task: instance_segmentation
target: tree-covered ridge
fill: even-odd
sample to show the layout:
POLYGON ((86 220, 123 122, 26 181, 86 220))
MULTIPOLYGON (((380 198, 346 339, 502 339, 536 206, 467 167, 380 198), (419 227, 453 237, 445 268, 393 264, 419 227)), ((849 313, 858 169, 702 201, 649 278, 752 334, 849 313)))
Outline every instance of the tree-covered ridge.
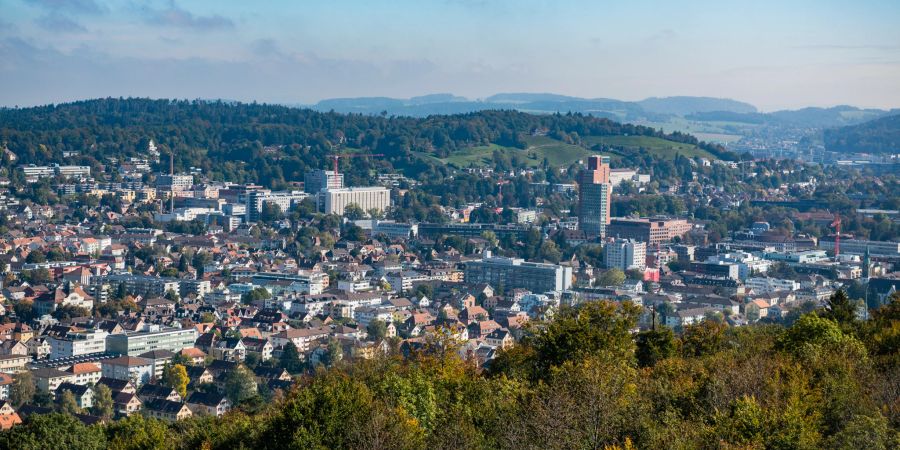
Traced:
POLYGON ((834 129, 825 130, 824 135, 826 148, 831 151, 846 152, 862 152, 900 154, 900 113, 866 122, 861 124, 834 129))
POLYGON ((84 426, 73 417, 58 414, 34 417, 0 436, 0 447, 21 449, 60 448, 78 449, 113 448, 258 448, 478 449, 483 448, 549 449, 594 448, 617 449, 892 449, 900 443, 900 294, 865 321, 857 320, 855 305, 840 291, 819 311, 796 317, 790 326, 766 325, 732 328, 710 319, 676 333, 664 327, 633 334, 641 309, 627 303, 594 302, 561 311, 555 321, 533 325, 519 345, 502 352, 488 371, 482 372, 450 350, 453 340, 434 338, 405 358, 394 356, 342 364, 303 379, 298 389, 277 398, 271 405, 250 402, 219 419, 203 417, 168 424, 135 416, 106 425, 84 426))
POLYGON ((514 111, 483 111, 465 114, 420 118, 341 114, 273 105, 220 102, 108 98, 24 109, 0 109, 0 145, 4 145, 18 157, 18 163, 44 164, 63 160, 63 151, 79 152, 80 156, 66 161, 99 167, 107 158, 146 157, 147 142, 152 138, 164 153, 174 150, 176 168, 199 167, 214 178, 235 181, 259 181, 265 183, 302 180, 304 171, 327 166, 326 154, 347 149, 353 149, 385 154, 385 158, 378 161, 355 160, 352 175, 362 176, 367 169, 392 167, 402 170, 422 164, 417 155, 424 154, 444 158, 461 149, 490 144, 522 148, 526 146, 522 138, 537 131, 567 142, 577 143, 585 136, 631 135, 659 137, 682 143, 697 144, 716 155, 729 156, 721 147, 699 142, 692 136, 680 133, 666 134, 648 127, 616 123, 607 119, 578 114, 533 115, 514 111))

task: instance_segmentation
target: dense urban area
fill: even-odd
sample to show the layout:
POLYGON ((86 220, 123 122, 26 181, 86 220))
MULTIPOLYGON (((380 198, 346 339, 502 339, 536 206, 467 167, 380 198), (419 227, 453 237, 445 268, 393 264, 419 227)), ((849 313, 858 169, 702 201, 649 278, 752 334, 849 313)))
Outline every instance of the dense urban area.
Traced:
POLYGON ((771 150, 771 141, 724 146, 674 132, 577 113, 537 115, 502 109, 423 117, 349 113, 230 102, 104 99, 41 107, 0 109, 0 429, 1 448, 352 448, 393 449, 558 448, 887 449, 900 447, 900 148, 883 144, 846 164, 836 155, 853 152, 854 130, 827 131, 836 148, 803 147, 804 158, 771 150))

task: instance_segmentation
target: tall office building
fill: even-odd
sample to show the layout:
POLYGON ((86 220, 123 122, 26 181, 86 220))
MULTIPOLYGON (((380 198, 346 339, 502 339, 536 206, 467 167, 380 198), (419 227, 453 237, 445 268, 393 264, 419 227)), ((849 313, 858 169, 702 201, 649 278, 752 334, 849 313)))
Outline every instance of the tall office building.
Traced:
POLYGON ((304 191, 311 194, 315 194, 327 189, 340 189, 344 187, 344 175, 333 171, 321 170, 314 170, 305 174, 304 191))
POLYGON ((587 168, 580 173, 578 178, 579 190, 579 228, 585 232, 589 237, 605 237, 607 226, 610 222, 610 214, 612 186, 609 181, 610 175, 609 157, 596 155, 589 157, 587 168))

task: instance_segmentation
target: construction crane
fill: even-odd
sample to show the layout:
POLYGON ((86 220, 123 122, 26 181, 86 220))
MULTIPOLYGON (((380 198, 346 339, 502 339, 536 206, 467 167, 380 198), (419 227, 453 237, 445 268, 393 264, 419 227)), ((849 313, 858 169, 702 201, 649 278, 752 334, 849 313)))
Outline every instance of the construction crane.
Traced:
POLYGON ((349 154, 336 154, 328 155, 326 156, 333 159, 333 168, 335 177, 338 173, 338 164, 340 158, 346 158, 369 157, 381 157, 385 154, 375 154, 353 153, 349 154))
POLYGON ((839 256, 840 252, 840 246, 841 224, 841 217, 835 213, 835 220, 829 225, 835 228, 836 232, 835 239, 835 260, 837 260, 839 256))

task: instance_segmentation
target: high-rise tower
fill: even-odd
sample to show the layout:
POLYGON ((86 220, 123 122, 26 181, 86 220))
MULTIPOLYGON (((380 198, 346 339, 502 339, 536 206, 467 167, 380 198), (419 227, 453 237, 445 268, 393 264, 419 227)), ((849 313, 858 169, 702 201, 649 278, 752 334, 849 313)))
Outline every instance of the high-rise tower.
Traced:
POLYGON ((609 157, 595 155, 588 158, 587 168, 580 173, 578 178, 579 190, 579 228, 585 232, 588 237, 605 237, 606 227, 610 222, 610 211, 612 186, 609 181, 610 170, 609 157))

